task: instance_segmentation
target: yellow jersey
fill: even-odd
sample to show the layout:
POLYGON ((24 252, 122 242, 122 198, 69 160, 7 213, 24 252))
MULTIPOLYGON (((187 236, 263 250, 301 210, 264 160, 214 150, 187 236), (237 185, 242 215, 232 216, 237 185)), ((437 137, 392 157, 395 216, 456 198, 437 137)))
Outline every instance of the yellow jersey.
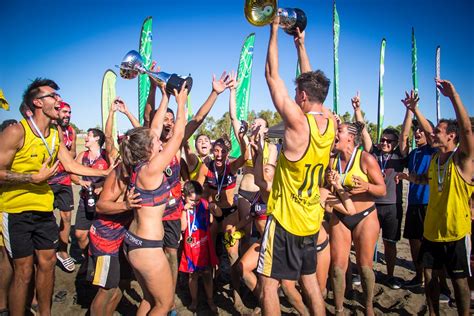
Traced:
MULTIPOLYGON (((263 165, 265 165, 267 164, 269 160, 270 152, 268 142, 264 141, 263 152, 263 165)), ((253 168, 254 166, 253 160, 252 157, 251 158, 246 160, 244 166, 246 167, 253 168)), ((250 147, 250 144, 249 145, 250 147)))
MULTIPOLYGON (((3 184, 1 187, 4 211, 8 213, 20 213, 24 211, 40 211, 49 212, 53 211, 53 207, 54 195, 46 180, 39 184, 26 183, 24 184, 3 184)), ((23 146, 15 154, 10 170, 16 173, 32 174, 36 173, 42 168, 42 164, 49 158, 49 152, 41 138, 35 135, 24 118, 20 122, 24 130, 24 139, 23 146)), ((51 167, 54 163, 59 149, 60 139, 56 128, 50 127, 48 137, 44 137, 46 142, 53 151, 53 156, 50 163, 51 167)))
POLYGON ((203 160, 197 155, 196 155, 198 162, 196 166, 189 174, 190 180, 194 180, 197 181, 199 175, 199 171, 203 163, 203 160))
POLYGON ((352 160, 347 163, 352 165, 346 165, 346 169, 349 168, 348 170, 340 170, 340 164, 339 160, 341 156, 338 154, 336 158, 333 162, 332 169, 337 170, 340 174, 342 185, 348 189, 352 189, 354 184, 352 178, 354 176, 359 176, 364 182, 369 182, 368 176, 361 168, 361 162, 362 150, 358 148, 355 148, 355 156, 352 160))
MULTIPOLYGON (((436 153, 431 160, 428 171, 430 193, 424 225, 424 238, 433 242, 449 242, 459 240, 471 233, 471 212, 469 202, 470 197, 474 191, 474 186, 466 182, 459 173, 459 172, 452 158, 443 167, 447 168, 444 179, 444 183, 440 189, 438 186, 438 163, 439 153, 436 153)), ((443 169, 439 172, 443 173, 443 169)))
POLYGON ((320 204, 320 199, 319 188, 322 184, 324 180, 324 172, 329 163, 330 153, 335 135, 334 124, 333 120, 329 118, 326 130, 323 134, 320 133, 314 117, 310 114, 305 114, 309 125, 309 144, 302 158, 297 161, 289 161, 284 154, 280 155, 277 165, 267 208, 267 213, 273 215, 274 217, 282 227, 293 235, 306 236, 315 234, 319 231, 324 211, 320 204))

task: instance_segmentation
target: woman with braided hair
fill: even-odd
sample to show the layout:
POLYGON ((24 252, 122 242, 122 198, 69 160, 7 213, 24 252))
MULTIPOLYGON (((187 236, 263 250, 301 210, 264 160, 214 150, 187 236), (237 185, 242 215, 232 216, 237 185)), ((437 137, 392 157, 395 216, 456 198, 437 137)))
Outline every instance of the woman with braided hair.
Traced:
POLYGON ((356 211, 354 215, 341 214, 336 210, 332 213, 330 224, 330 242, 332 266, 332 279, 336 311, 336 315, 344 315, 345 273, 348 267, 350 250, 352 242, 355 246, 357 262, 360 272, 365 301, 366 315, 374 315, 372 301, 375 282, 375 277, 373 271, 373 256, 380 228, 375 207, 374 198, 385 195, 386 190, 383 177, 378 163, 373 156, 359 148, 361 134, 365 124, 359 122, 351 123, 346 122, 338 126, 334 149, 337 154, 335 158, 331 159, 329 166, 333 169, 327 173, 329 177, 339 174, 342 187, 335 192, 339 197, 350 196, 356 211))

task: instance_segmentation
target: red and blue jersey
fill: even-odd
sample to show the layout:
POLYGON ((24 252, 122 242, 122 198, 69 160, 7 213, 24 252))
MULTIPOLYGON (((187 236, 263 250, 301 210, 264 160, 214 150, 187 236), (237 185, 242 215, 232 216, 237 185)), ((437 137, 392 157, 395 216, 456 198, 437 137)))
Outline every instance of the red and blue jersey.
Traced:
MULTIPOLYGON (((60 163, 59 162, 57 173, 54 175, 49 179, 48 180, 48 184, 59 184, 71 186, 71 178, 69 173, 65 171, 64 166, 60 163)), ((74 139, 74 132, 73 128, 69 125, 67 127, 62 129, 62 139, 64 144, 68 150, 71 150, 74 139)))
POLYGON ((200 271, 207 270, 218 265, 218 260, 212 240, 210 228, 210 214, 207 201, 201 198, 198 204, 191 210, 187 210, 187 227, 184 233, 184 245, 179 268, 179 271, 190 273, 200 271))
POLYGON ((102 255, 118 256, 125 234, 133 218, 133 211, 125 211, 127 212, 111 215, 97 214, 93 222, 89 231, 89 254, 93 256, 104 256, 102 255))
POLYGON ((164 176, 161 185, 157 188, 153 190, 147 190, 137 187, 136 184, 138 174, 143 165, 144 164, 138 164, 133 170, 130 177, 129 189, 135 187, 135 193, 139 193, 142 200, 140 204, 143 206, 153 207, 154 206, 158 206, 167 203, 169 195, 170 190, 170 186, 165 177, 164 176))
POLYGON ((170 187, 169 195, 169 199, 164 212, 162 220, 165 221, 176 220, 180 219, 181 215, 184 205, 181 198, 180 168, 180 163, 179 159, 175 155, 169 165, 165 170, 166 180, 170 187))
POLYGON ((225 174, 222 175, 216 173, 215 160, 212 160, 208 166, 208 171, 205 180, 205 184, 210 188, 214 190, 220 189, 224 191, 234 189, 236 185, 237 179, 236 175, 232 174, 230 164, 229 162, 226 162, 225 170, 225 174), (216 175, 217 174, 217 178, 216 175))

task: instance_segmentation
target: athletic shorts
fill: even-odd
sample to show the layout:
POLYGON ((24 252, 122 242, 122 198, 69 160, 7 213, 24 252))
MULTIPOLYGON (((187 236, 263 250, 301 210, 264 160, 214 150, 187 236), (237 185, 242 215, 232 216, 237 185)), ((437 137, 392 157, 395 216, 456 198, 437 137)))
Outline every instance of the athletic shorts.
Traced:
POLYGON ((164 248, 169 248, 178 249, 180 240, 181 232, 181 221, 182 220, 179 219, 175 220, 171 220, 163 221, 164 232, 163 245, 164 248))
POLYGON ((396 204, 376 204, 378 218, 382 232, 382 238, 386 241, 392 242, 396 242, 400 240, 401 236, 401 228, 403 213, 403 208, 401 203, 396 204))
POLYGON ((51 187, 54 194, 54 208, 60 210, 60 211, 69 212, 73 210, 74 208, 74 202, 73 195, 72 186, 68 185, 56 184, 51 184, 50 187, 51 187))
POLYGON ((2 213, 3 217, 3 232, 5 246, 8 253, 11 258, 16 259, 27 257, 33 255, 35 250, 43 250, 56 249, 58 245, 59 232, 55 217, 52 211, 48 212, 30 211, 26 211, 21 213, 2 213))
POLYGON ((434 242, 424 239, 423 239, 418 258, 418 262, 421 263, 424 268, 439 270, 445 267, 448 273, 451 278, 461 278, 468 277, 472 275, 470 268, 470 262, 471 244, 470 235, 467 235, 458 241, 448 242, 434 242))
POLYGON ((106 289, 117 288, 119 285, 120 280, 128 280, 132 279, 132 270, 122 250, 115 256, 110 255, 94 256, 92 255, 88 257, 88 262, 87 275, 86 279, 94 285, 99 286, 106 289))
POLYGON ((273 216, 269 216, 266 224, 259 256, 257 271, 262 275, 276 279, 297 280, 303 275, 308 275, 316 272, 317 256, 316 244, 318 237, 318 233, 310 236, 300 236, 294 235, 286 231, 277 221, 273 216))
POLYGON ((424 226, 424 222, 427 206, 426 204, 419 204, 417 205, 409 205, 406 213, 404 230, 403 237, 407 239, 413 239, 422 240, 423 238, 424 226))
POLYGON ((83 198, 79 198, 79 202, 77 211, 76 215, 75 228, 77 230, 84 230, 89 231, 95 217, 95 212, 87 212, 85 208, 85 201, 83 198))

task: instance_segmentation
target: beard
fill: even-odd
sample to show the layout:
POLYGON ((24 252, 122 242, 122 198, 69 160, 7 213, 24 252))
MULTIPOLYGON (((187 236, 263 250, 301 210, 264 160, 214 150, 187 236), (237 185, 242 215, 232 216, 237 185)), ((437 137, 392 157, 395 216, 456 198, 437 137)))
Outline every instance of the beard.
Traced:
POLYGON ((57 119, 57 122, 59 126, 63 128, 67 128, 68 127, 70 122, 69 119, 57 119))

